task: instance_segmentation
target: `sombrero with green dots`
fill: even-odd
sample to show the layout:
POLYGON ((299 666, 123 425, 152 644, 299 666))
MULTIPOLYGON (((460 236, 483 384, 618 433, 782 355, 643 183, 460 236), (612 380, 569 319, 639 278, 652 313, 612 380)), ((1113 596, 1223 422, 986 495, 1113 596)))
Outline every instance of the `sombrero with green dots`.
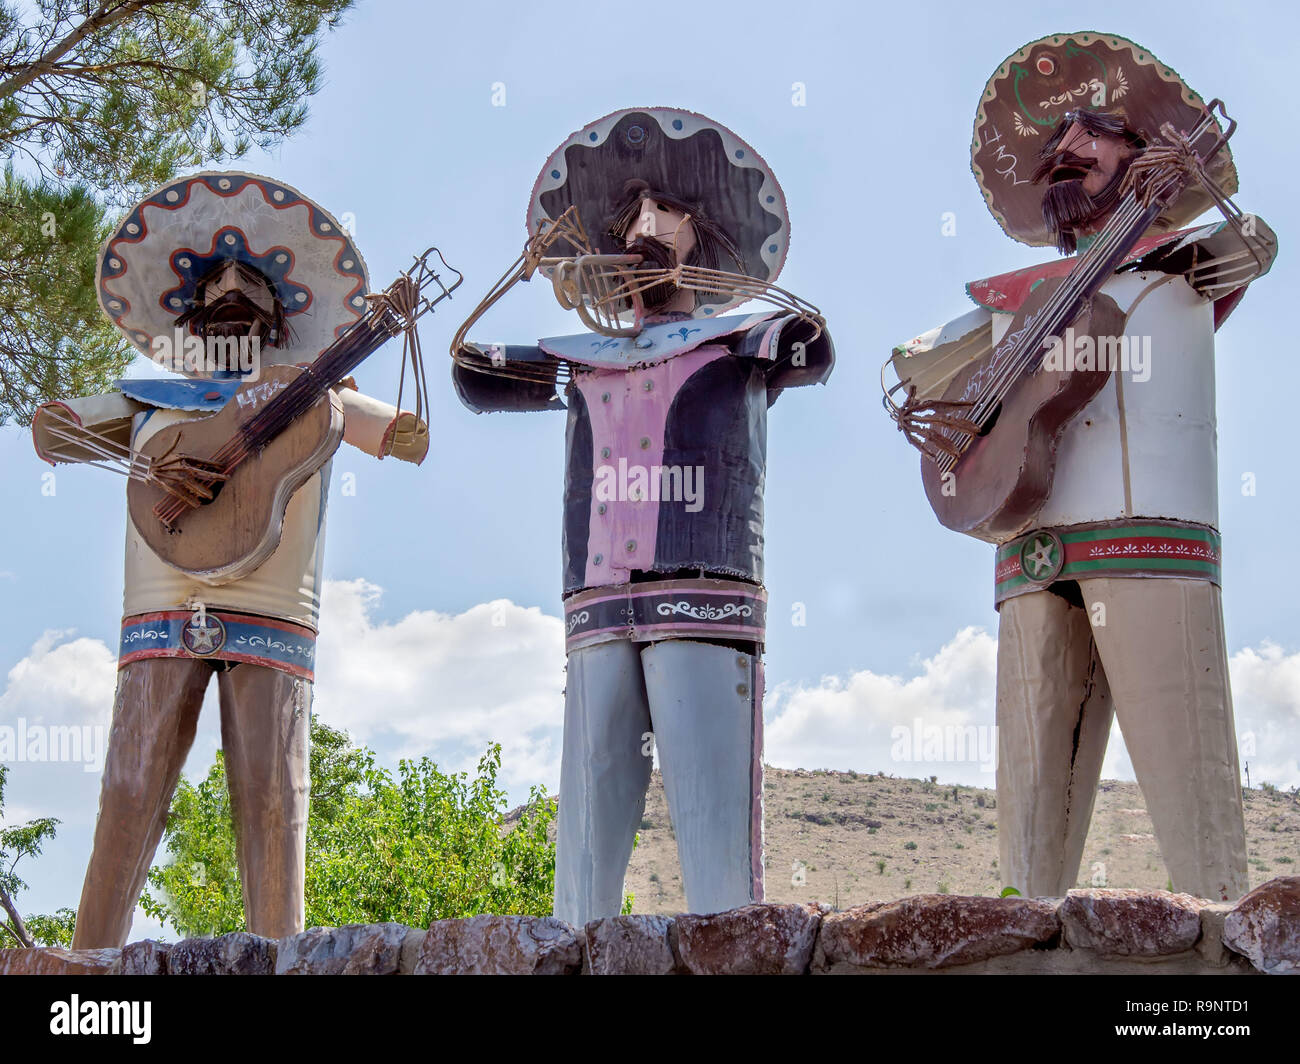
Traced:
MULTIPOLYGON (((976 113, 971 149, 972 169, 990 212, 1009 236, 1031 246, 1052 246, 1057 242, 1044 222, 1041 210, 1043 187, 1030 180, 1041 150, 1066 112, 1077 108, 1122 113, 1128 126, 1150 144, 1158 140, 1163 123, 1187 133, 1203 118, 1204 101, 1174 71, 1146 48, 1121 36, 1092 32, 1052 34, 1024 46, 1001 63, 984 88, 976 113)), ((1186 225, 1214 204, 1202 187, 1192 184, 1159 219, 1153 229, 1175 229, 1186 225)), ((1227 146, 1210 163, 1207 171, 1228 196, 1237 190, 1237 175, 1227 146)), ((1211 143, 1208 136, 1195 145, 1202 150, 1211 143)))

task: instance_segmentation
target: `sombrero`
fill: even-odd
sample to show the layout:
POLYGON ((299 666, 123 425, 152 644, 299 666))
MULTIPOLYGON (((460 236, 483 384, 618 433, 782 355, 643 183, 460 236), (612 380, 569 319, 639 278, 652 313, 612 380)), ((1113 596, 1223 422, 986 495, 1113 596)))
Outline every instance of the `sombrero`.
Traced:
MULTIPOLYGON (((1128 126, 1150 144, 1160 138, 1160 128, 1165 122, 1188 134, 1204 115, 1204 102, 1175 72, 1142 46, 1119 36, 1089 32, 1054 34, 1026 45, 998 66, 979 99, 971 148, 972 170, 991 213, 1009 236, 1028 245, 1049 246, 1057 242, 1042 219, 1042 187, 1030 181, 1040 151, 1067 110, 1082 108, 1122 113, 1128 126)), ((1183 227, 1214 204, 1202 187, 1191 184, 1157 222, 1155 230, 1183 227)), ((1226 145, 1209 164, 1208 172, 1228 196, 1237 190, 1237 175, 1226 145)), ((1211 141, 1207 136, 1195 145, 1203 151, 1211 141)))
POLYGON ((222 261, 233 260, 258 270, 270 282, 284 309, 287 333, 279 346, 261 348, 261 365, 309 363, 365 312, 368 277, 366 266, 353 241, 334 216, 290 186, 264 177, 240 172, 203 172, 170 182, 140 201, 105 242, 97 267, 97 292, 102 309, 136 348, 149 355, 154 336, 172 336, 176 318, 192 305, 199 281, 222 261))
MULTIPOLYGON (((558 216, 574 205, 591 241, 606 255, 622 251, 606 230, 629 181, 642 180, 655 190, 700 204, 703 214, 727 233, 740 250, 744 275, 769 283, 776 281, 785 260, 789 238, 789 224, 784 195, 771 169, 748 144, 724 126, 700 114, 673 108, 631 108, 610 113, 569 136, 548 158, 533 188, 527 217, 528 234, 535 234, 538 224, 558 216)), ((727 302, 701 303, 693 316, 712 317, 745 301, 739 297, 727 302)))

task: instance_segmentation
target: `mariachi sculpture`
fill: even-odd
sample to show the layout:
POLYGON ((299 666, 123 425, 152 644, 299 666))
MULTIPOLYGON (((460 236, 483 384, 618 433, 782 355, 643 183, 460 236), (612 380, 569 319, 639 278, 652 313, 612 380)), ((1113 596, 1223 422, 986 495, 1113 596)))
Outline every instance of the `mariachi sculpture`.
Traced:
POLYGON ((567 409, 563 542, 564 614, 568 656, 554 913, 573 925, 620 912, 624 878, 651 775, 649 732, 657 748, 691 911, 712 912, 750 903, 762 897, 762 654, 765 613, 762 530, 767 408, 784 388, 824 381, 833 366, 833 347, 817 310, 774 285, 787 253, 789 226, 783 193, 765 162, 730 130, 698 114, 663 107, 619 110, 572 134, 546 161, 531 194, 525 253, 460 329, 452 345, 454 382, 461 400, 473 411, 567 409), (551 278, 557 298, 591 330, 520 346, 472 344, 464 338, 479 316, 517 282, 539 274, 551 278), (753 297, 780 308, 753 314, 725 314, 753 297))
POLYGON ((202 173, 169 183, 137 203, 100 252, 97 283, 102 309, 137 349, 189 378, 121 380, 115 393, 67 400, 40 407, 33 424, 36 452, 50 463, 83 462, 116 468, 129 476, 124 605, 117 686, 93 849, 77 914, 74 948, 114 947, 124 943, 195 729, 205 690, 216 672, 224 749, 247 928, 273 938, 303 930, 309 715, 314 666, 329 462, 341 439, 370 454, 420 463, 429 449, 415 320, 448 291, 425 257, 381 295, 369 295, 367 269, 351 238, 332 215, 285 183, 241 173, 202 173), (416 373, 416 413, 359 394, 348 375, 370 352, 402 333, 416 373))
POLYGON ((1215 899, 1236 898, 1247 888, 1246 847, 1221 602, 1214 393, 1214 335, 1251 282, 1270 268, 1277 241, 1261 219, 1241 214, 1229 198, 1238 183, 1226 140, 1235 128, 1217 100, 1208 105, 1148 50, 1117 36, 1072 32, 1030 42, 1000 65, 979 97, 972 146, 972 168, 988 207, 1009 237, 1033 246, 1053 245, 1070 257, 967 285, 977 309, 896 349, 891 362, 900 382, 887 390, 887 406, 910 441, 922 451, 922 477, 930 503, 944 526, 996 544, 995 599, 1000 615, 997 673, 999 868, 1005 883, 1030 896, 1061 895, 1076 882, 1112 718, 1117 717, 1175 890, 1215 899), (1177 232, 1212 206, 1222 218, 1177 232))

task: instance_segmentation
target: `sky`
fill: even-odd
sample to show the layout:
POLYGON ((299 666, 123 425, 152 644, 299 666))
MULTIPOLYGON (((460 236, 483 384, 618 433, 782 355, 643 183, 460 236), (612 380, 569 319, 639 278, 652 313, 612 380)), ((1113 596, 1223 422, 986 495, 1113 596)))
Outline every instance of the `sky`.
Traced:
MULTIPOLYGON (((1288 550, 1299 519, 1291 417, 1300 371, 1287 331, 1300 270, 1287 242, 1298 226, 1294 106, 1286 77, 1297 67, 1300 18, 1291 4, 1237 4, 1229 33, 1220 4, 1150 3, 1037 4, 1004 20, 955 2, 875 6, 848 2, 661 3, 620 16, 607 4, 462 4, 365 0, 320 49, 325 74, 306 125, 284 145, 229 165, 291 183, 337 214, 349 212, 376 290, 430 243, 467 277, 462 289, 421 328, 432 390, 430 455, 421 468, 343 448, 333 460, 315 710, 377 751, 383 764, 426 754, 448 770, 471 769, 489 741, 503 743, 503 780, 516 802, 535 784, 558 789, 564 655, 559 611, 563 415, 472 415, 451 391, 447 345, 456 327, 521 250, 529 191, 543 161, 570 132, 617 108, 658 105, 688 108, 723 122, 758 150, 782 182, 792 218, 791 251, 780 284, 822 308, 838 354, 827 385, 787 391, 769 415, 766 497, 767 655, 766 762, 779 767, 874 771, 993 786, 988 758, 921 758, 905 739, 933 726, 992 728, 997 628, 990 547, 941 528, 921 491, 917 458, 880 407, 880 368, 893 345, 971 309, 962 284, 1050 258, 1005 237, 985 208, 969 169, 970 131, 979 92, 998 63, 1025 43, 1052 32, 1088 29, 1123 35, 1153 50, 1206 98, 1220 96, 1241 124, 1232 142, 1241 181, 1237 202, 1272 225, 1282 248, 1270 275, 1256 282, 1217 338, 1220 503, 1227 633, 1238 734, 1253 784, 1300 785, 1300 609, 1288 550), (350 473, 356 494, 337 490, 350 473)), ((51 482, 24 429, 0 427, 0 727, 79 725, 102 745, 111 706, 121 605, 125 483, 97 469, 60 466, 51 482)), ((99 765, 12 762, 4 822, 54 815, 63 822, 43 856, 24 865, 26 913, 77 905, 99 794, 99 765)), ((581 328, 541 283, 519 286, 473 330, 477 340, 523 343, 581 328)), ((389 345, 356 373, 362 391, 394 401, 399 347, 389 345)), ((203 775, 219 743, 213 689, 185 773, 203 775)), ((1103 768, 1107 778, 1134 778, 1117 731, 1103 768)), ((132 938, 160 931, 138 913, 132 938)))

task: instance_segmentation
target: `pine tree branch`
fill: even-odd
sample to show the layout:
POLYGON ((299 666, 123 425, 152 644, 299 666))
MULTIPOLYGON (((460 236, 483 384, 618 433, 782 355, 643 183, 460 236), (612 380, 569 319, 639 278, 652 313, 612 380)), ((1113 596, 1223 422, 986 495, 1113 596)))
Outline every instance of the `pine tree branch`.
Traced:
POLYGON ((0 98, 10 96, 45 74, 55 71, 59 60, 74 49, 85 39, 130 17, 149 7, 175 0, 131 0, 126 3, 102 6, 57 42, 38 59, 19 68, 18 72, 0 83, 0 98))

